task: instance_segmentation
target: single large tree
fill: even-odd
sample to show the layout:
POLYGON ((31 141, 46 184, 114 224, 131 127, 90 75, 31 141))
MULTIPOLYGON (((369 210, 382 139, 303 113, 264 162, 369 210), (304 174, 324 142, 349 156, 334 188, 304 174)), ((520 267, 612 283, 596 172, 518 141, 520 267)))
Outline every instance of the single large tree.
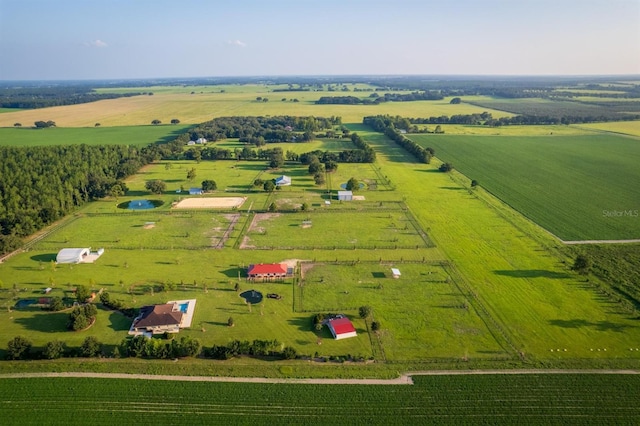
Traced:
POLYGON ((195 168, 191 168, 188 172, 187 174, 187 178, 189 181, 193 181, 195 179, 196 175, 196 170, 195 168))
POLYGON ((346 190, 355 191, 359 190, 360 188, 360 184, 358 180, 355 178, 353 177, 349 179, 346 184, 346 190))
POLYGON ((214 191, 217 189, 217 185, 215 181, 213 180, 204 180, 202 183, 202 190, 206 192, 213 191, 214 191))
POLYGON ((160 180, 150 180, 152 181, 147 181, 145 184, 145 188, 154 194, 162 194, 166 189, 166 185, 164 181, 160 180))

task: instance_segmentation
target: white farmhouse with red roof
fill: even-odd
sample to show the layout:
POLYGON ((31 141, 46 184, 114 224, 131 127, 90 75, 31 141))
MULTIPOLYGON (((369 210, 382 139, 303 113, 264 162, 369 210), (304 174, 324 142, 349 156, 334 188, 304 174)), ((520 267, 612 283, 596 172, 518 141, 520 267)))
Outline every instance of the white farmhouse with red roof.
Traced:
POLYGON ((272 264, 255 264, 249 265, 248 272, 248 278, 251 280, 261 280, 266 281, 271 280, 282 279, 286 278, 287 274, 287 265, 280 263, 276 263, 272 264))
POLYGON ((347 317, 343 316, 338 316, 338 317, 327 320, 327 325, 335 339, 338 340, 357 336, 356 330, 351 322, 347 317))

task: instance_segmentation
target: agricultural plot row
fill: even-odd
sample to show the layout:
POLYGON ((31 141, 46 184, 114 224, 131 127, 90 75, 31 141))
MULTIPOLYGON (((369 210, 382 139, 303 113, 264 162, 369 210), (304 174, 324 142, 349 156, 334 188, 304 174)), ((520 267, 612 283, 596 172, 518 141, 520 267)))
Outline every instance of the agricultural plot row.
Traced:
POLYGON ((511 376, 490 375, 486 376, 441 376, 415 377, 413 386, 391 386, 229 383, 173 382, 132 380, 53 378, 31 379, 0 379, 0 394, 4 416, 3 423, 8 425, 39 424, 54 420, 68 424, 85 424, 89 418, 93 424, 160 422, 167 423, 184 422, 198 424, 214 421, 229 424, 297 424, 301 422, 354 424, 392 424, 398 422, 452 424, 472 423, 511 424, 522 422, 539 424, 631 424, 640 413, 635 400, 635 390, 640 383, 637 376, 591 375, 529 375, 511 376))
POLYGON ((640 219, 638 215, 640 195, 640 188, 629 183, 640 179, 640 171, 634 159, 640 154, 639 144, 634 139, 610 135, 600 135, 568 137, 479 137, 475 138, 451 136, 432 138, 415 135, 412 139, 425 146, 432 146, 441 160, 453 163, 455 167, 469 178, 478 180, 483 187, 514 208, 563 240, 599 240, 632 239, 640 237, 640 219))

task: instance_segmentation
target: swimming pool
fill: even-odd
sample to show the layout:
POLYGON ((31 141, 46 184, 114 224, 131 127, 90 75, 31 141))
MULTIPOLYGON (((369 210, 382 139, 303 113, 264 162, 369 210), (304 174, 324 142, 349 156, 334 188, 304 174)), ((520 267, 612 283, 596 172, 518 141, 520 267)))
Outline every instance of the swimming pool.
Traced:
POLYGON ((187 311, 189 303, 187 302, 188 303, 183 303, 178 305, 179 310, 184 313, 187 313, 187 311))

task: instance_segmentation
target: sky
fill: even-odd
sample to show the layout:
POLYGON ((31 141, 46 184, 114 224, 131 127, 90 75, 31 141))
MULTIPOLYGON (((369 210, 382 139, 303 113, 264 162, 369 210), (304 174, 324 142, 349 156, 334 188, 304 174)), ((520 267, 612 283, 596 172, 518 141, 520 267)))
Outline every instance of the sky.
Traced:
POLYGON ((251 0, 0 0, 0 80, 55 80, 241 76, 333 75, 620 75, 640 74, 640 0, 251 0))

